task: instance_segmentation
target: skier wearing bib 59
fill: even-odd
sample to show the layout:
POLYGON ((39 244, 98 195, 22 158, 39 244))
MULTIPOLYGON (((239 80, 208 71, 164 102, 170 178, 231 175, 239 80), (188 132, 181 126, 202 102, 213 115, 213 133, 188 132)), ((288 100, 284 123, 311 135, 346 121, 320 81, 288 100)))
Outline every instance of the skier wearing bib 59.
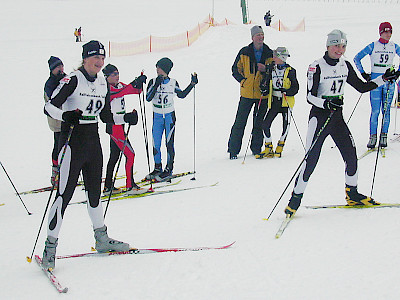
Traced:
POLYGON ((358 78, 354 69, 350 63, 342 57, 346 50, 347 40, 345 33, 336 29, 329 33, 326 44, 327 50, 324 56, 309 65, 307 76, 307 100, 312 106, 309 117, 306 145, 307 152, 306 157, 302 164, 288 205, 284 213, 290 216, 296 212, 299 206, 309 179, 317 164, 324 141, 330 135, 338 148, 345 163, 345 190, 347 205, 373 205, 380 204, 369 197, 359 193, 357 189, 358 174, 356 150, 353 138, 347 125, 343 118, 342 109, 344 101, 344 93, 346 82, 361 93, 372 90, 390 81, 396 80, 400 74, 392 69, 387 69, 384 74, 368 82, 364 82, 358 78))
POLYGON ((44 269, 53 269, 55 265, 55 257, 58 238, 66 208, 73 195, 80 171, 82 171, 84 181, 88 212, 94 229, 95 247, 98 252, 117 251, 126 251, 130 248, 129 244, 109 238, 104 221, 102 204, 100 200, 103 158, 98 131, 98 118, 107 123, 121 124, 126 123, 136 125, 138 118, 136 111, 119 115, 111 113, 108 86, 104 77, 97 75, 103 66, 106 53, 103 45, 97 41, 91 41, 83 45, 82 55, 83 61, 82 66, 61 80, 60 84, 54 92, 50 101, 45 104, 45 113, 55 119, 63 121, 61 127, 60 145, 64 145, 57 160, 62 161, 59 173, 59 184, 55 199, 49 211, 48 218, 47 238, 45 244, 42 261, 44 269))

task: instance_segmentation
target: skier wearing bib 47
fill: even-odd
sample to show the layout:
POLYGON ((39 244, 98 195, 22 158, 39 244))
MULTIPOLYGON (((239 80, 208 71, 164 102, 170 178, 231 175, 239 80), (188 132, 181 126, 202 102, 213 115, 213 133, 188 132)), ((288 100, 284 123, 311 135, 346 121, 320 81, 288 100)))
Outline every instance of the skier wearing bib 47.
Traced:
MULTIPOLYGON (((367 81, 374 79, 383 74, 388 67, 392 67, 394 58, 396 54, 400 57, 400 46, 390 41, 392 33, 392 25, 388 22, 382 22, 379 27, 379 32, 380 36, 379 40, 371 43, 359 52, 354 58, 354 63, 361 74, 367 81), (360 61, 367 55, 370 55, 371 67, 371 73, 366 73, 360 61)), ((380 147, 387 147, 387 136, 390 120, 390 108, 395 89, 395 83, 387 83, 369 92, 370 94, 371 113, 370 118, 370 138, 367 147, 371 149, 374 148, 377 142, 377 134, 378 120, 380 109, 384 115, 379 144, 380 147)))
POLYGON ((82 170, 87 200, 87 208, 93 226, 96 243, 95 247, 98 252, 117 251, 126 251, 130 248, 128 244, 109 238, 104 221, 102 204, 100 200, 103 158, 98 131, 98 118, 100 117, 103 122, 108 123, 120 124, 127 123, 135 125, 138 118, 136 112, 118 115, 111 112, 108 87, 105 77, 96 75, 102 70, 106 53, 104 47, 99 41, 91 41, 84 45, 82 55, 83 61, 82 66, 61 80, 60 84, 54 92, 50 101, 45 104, 45 113, 55 119, 63 121, 61 127, 60 145, 63 145, 58 158, 59 162, 63 159, 60 167, 58 188, 54 202, 51 207, 48 216, 47 238, 45 244, 42 261, 44 269, 53 269, 55 265, 55 257, 59 234, 64 216, 65 210, 73 195, 80 171, 82 170))
POLYGON ((359 92, 363 93, 374 89, 388 81, 396 80, 399 74, 392 69, 387 69, 384 74, 368 82, 364 82, 358 78, 355 71, 350 63, 341 57, 346 52, 347 40, 345 33, 336 29, 329 33, 326 44, 327 50, 324 56, 309 65, 307 76, 307 100, 312 106, 309 117, 306 145, 307 152, 306 157, 302 164, 288 205, 285 210, 286 215, 292 216, 298 209, 309 179, 317 164, 324 141, 330 135, 338 148, 345 163, 345 190, 347 205, 374 205, 379 204, 371 198, 359 193, 357 187, 358 175, 356 149, 353 138, 346 123, 343 118, 342 109, 346 82, 359 92))
POLYGON ((152 130, 153 140, 153 152, 155 167, 153 171, 145 177, 148 180, 156 179, 158 181, 164 181, 169 180, 172 174, 175 154, 174 145, 175 126, 176 120, 174 105, 174 99, 175 95, 179 98, 185 98, 198 82, 197 74, 192 74, 190 84, 182 91, 179 86, 178 81, 167 76, 173 67, 173 63, 169 58, 165 57, 156 62, 157 77, 150 80, 147 89, 146 100, 153 103, 153 126, 152 130), (167 161, 166 168, 162 171, 161 150, 161 140, 165 130, 165 140, 167 151, 167 161))

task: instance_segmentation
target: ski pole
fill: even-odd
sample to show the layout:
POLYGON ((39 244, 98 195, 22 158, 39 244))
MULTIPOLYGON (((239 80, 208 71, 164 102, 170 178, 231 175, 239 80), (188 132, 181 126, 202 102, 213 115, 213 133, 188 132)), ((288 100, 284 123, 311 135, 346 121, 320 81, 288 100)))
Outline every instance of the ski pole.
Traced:
POLYGON ((125 135, 124 143, 122 148, 119 154, 118 161, 114 176, 112 181, 111 190, 108 196, 107 202, 104 214, 104 219, 105 219, 109 205, 112 194, 112 188, 114 187, 118 173, 118 172, 122 158, 123 155, 128 142, 128 137, 131 126, 130 123, 127 130, 127 131, 125 135))
POLYGON ((286 94, 284 93, 281 94, 284 96, 285 101, 288 106, 288 110, 290 113, 291 118, 293 121, 295 125, 296 130, 303 147, 304 150, 306 150, 305 146, 301 137, 301 135, 299 131, 298 127, 295 121, 295 119, 293 115, 292 111, 287 100, 286 94))
POLYGON ((32 213, 28 211, 28 210, 20 195, 15 186, 13 182, 7 172, 5 168, 1 162, 0 160, 0 163, 5 173, 14 189, 16 193, 24 207, 28 214, 29 215, 33 214, 32 213))
POLYGON ((27 257, 27 261, 30 263, 31 262, 39 237, 44 221, 50 202, 57 180, 58 182, 60 170, 66 151, 66 150, 69 144, 74 127, 74 125, 71 125, 68 134, 67 139, 63 147, 63 151, 58 165, 57 172, 47 203, 45 208, 38 232, 32 251, 31 255, 27 257))
MULTIPOLYGON (((363 94, 364 93, 361 93, 358 99, 358 100, 355 105, 349 117, 349 118, 346 123, 348 125, 354 113, 363 94)), ((337 147, 336 145, 331 147, 332 149, 337 147)))
POLYGON ((287 189, 297 174, 303 163, 308 157, 312 149, 313 149, 317 142, 321 134, 325 129, 329 123, 335 111, 331 111, 330 114, 325 122, 321 128, 316 135, 314 140, 310 147, 304 156, 302 160, 295 171, 293 175, 284 189, 278 200, 268 216, 265 220, 269 220, 270 217, 274 211, 280 201, 284 195, 287 189))
POLYGON ((194 84, 193 91, 193 178, 192 176, 191 180, 196 180, 195 175, 196 177, 196 109, 195 102, 196 104, 195 90, 195 86, 194 84))
POLYGON ((370 196, 372 199, 372 195, 375 181, 377 167, 379 155, 381 147, 380 141, 382 137, 384 122, 385 124, 385 119, 387 111, 388 102, 390 102, 388 100, 390 92, 390 85, 391 83, 389 82, 387 87, 386 98, 385 96, 384 106, 384 110, 382 116, 381 128, 380 132, 378 145, 377 149, 377 153, 375 161, 374 170, 372 180, 370 196))
MULTIPOLYGON (((262 93, 261 95, 258 104, 257 108, 257 112, 255 113, 253 118, 254 118, 253 123, 253 127, 252 131, 254 129, 254 124, 257 122, 259 110, 262 100, 262 93)), ((242 164, 244 165, 247 154, 248 149, 253 135, 253 133, 251 132, 247 145, 245 153, 242 164)))
MULTIPOLYGON (((140 107, 142 122, 142 126, 145 143, 146 154, 147 160, 148 171, 150 174, 150 160, 148 134, 147 119, 146 115, 145 100, 145 95, 141 98, 139 94, 140 107)), ((149 191, 153 191, 152 185, 153 181, 151 179, 150 184, 150 186, 149 191)))

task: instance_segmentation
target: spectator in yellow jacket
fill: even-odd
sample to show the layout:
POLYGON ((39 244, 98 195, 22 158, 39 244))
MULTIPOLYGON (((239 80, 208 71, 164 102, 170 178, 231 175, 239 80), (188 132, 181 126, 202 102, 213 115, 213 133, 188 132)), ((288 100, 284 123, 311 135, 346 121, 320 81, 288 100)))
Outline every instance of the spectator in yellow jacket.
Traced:
POLYGON ((273 52, 264 42, 264 33, 261 26, 256 25, 251 28, 252 43, 242 48, 237 55, 232 68, 232 75, 240 84, 240 99, 235 120, 231 130, 228 145, 228 150, 230 159, 237 159, 237 156, 240 151, 244 132, 248 117, 253 106, 253 125, 250 149, 254 155, 260 154, 263 141, 263 134, 261 126, 266 110, 266 96, 261 95, 260 86, 260 82, 266 70, 266 66, 272 61, 273 52))

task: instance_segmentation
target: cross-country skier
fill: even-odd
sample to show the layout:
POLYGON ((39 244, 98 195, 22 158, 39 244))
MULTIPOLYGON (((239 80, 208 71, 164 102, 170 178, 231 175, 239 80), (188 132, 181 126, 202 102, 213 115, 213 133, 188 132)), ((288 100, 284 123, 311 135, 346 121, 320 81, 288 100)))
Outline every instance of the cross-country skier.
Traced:
MULTIPOLYGON (((139 187, 135 182, 133 176, 133 167, 135 156, 134 150, 126 136, 123 124, 112 124, 108 123, 106 126, 106 131, 110 136, 110 156, 107 165, 105 183, 103 193, 105 194, 122 192, 122 190, 114 187, 112 185, 114 169, 119 157, 121 151, 123 150, 126 160, 125 166, 126 178, 126 190, 127 194, 140 194, 146 192, 147 190, 139 187)), ((142 74, 128 85, 119 81, 119 72, 116 66, 109 64, 102 70, 109 84, 110 92, 111 110, 113 114, 125 114, 125 102, 124 95, 135 94, 140 94, 146 81, 147 77, 142 74)))
POLYGON ((119 115, 113 115, 110 106, 108 85, 104 77, 97 75, 103 66, 106 53, 104 47, 100 42, 93 40, 83 45, 82 55, 83 61, 82 66, 61 80, 60 84, 54 92, 50 101, 45 104, 45 113, 55 119, 63 121, 61 130, 60 145, 64 145, 60 151, 59 162, 63 159, 60 169, 58 189, 55 200, 51 207, 48 217, 48 227, 42 261, 45 268, 52 270, 55 266, 55 257, 60 229, 63 221, 65 210, 73 195, 80 171, 82 171, 87 199, 87 208, 93 226, 96 250, 100 252, 113 251, 125 251, 130 248, 129 244, 109 238, 104 221, 102 204, 100 200, 103 157, 98 131, 98 121, 99 117, 103 122, 118 124, 128 123, 133 125, 137 123, 138 117, 136 111, 119 115), (72 132, 68 141, 69 132, 72 132))
POLYGON ((288 215, 293 215, 299 206, 309 179, 315 168, 319 158, 322 146, 327 136, 331 136, 339 150, 345 163, 345 188, 347 205, 375 205, 380 204, 371 198, 359 193, 357 189, 358 174, 356 150, 353 138, 346 123, 343 118, 342 109, 346 82, 359 92, 363 93, 374 89, 388 81, 396 80, 400 74, 392 69, 387 69, 384 74, 368 82, 363 82, 357 75, 350 62, 342 58, 347 46, 347 39, 345 33, 336 29, 329 33, 326 44, 327 50, 324 56, 309 65, 307 76, 307 100, 312 106, 309 117, 306 145, 308 155, 303 163, 297 176, 291 198, 284 212, 288 215))
POLYGON ((267 95, 268 103, 268 109, 262 125, 265 138, 265 148, 260 154, 256 154, 255 158, 261 159, 265 157, 269 158, 274 156, 281 157, 286 138, 289 131, 290 123, 290 117, 289 109, 292 110, 295 102, 294 96, 298 93, 299 85, 296 74, 296 70, 285 62, 290 55, 288 51, 285 47, 279 47, 273 51, 273 59, 274 63, 268 69, 260 85, 263 95, 267 95), (277 145, 275 152, 274 153, 270 129, 273 121, 280 112, 282 114, 283 128, 282 133, 277 145))
POLYGON ((174 97, 185 98, 198 82, 197 73, 191 74, 191 81, 187 87, 182 91, 179 86, 178 82, 174 79, 168 76, 174 64, 169 58, 165 57, 159 60, 156 64, 157 77, 150 80, 147 88, 146 101, 152 101, 153 107, 153 126, 152 130, 153 140, 153 151, 155 167, 153 171, 145 177, 148 180, 155 179, 158 181, 164 181, 170 179, 173 169, 175 153, 174 146, 175 126, 176 120, 174 104, 174 97), (162 171, 161 150, 161 144, 164 131, 165 131, 165 140, 167 152, 167 163, 165 169, 162 171))
MULTIPOLYGON (((51 56, 48 61, 50 72, 50 76, 47 80, 44 87, 44 99, 46 103, 48 102, 51 97, 53 92, 59 84, 60 80, 65 77, 63 61, 57 57, 51 56)), ((58 160, 59 140, 61 129, 61 121, 52 118, 47 116, 49 128, 53 131, 54 140, 53 144, 52 157, 52 168, 51 183, 52 185, 57 184, 56 180, 56 176, 58 171, 58 160)))
MULTIPOLYGON (((354 58, 355 65, 360 72, 364 79, 368 81, 376 78, 384 73, 388 67, 393 66, 393 61, 396 54, 400 57, 400 46, 389 40, 391 39, 392 33, 392 25, 388 22, 382 22, 379 27, 379 32, 380 36, 379 40, 371 43, 359 52, 354 58), (371 73, 366 73, 362 65, 361 61, 366 55, 370 55, 371 67, 371 73)), ((395 89, 395 83, 391 83, 389 82, 371 91, 370 96, 371 111, 370 120, 370 135, 367 147, 371 149, 374 148, 377 142, 377 136, 378 118, 381 110, 384 115, 384 119, 379 142, 380 147, 387 147, 387 136, 390 120, 390 108, 395 89)))

